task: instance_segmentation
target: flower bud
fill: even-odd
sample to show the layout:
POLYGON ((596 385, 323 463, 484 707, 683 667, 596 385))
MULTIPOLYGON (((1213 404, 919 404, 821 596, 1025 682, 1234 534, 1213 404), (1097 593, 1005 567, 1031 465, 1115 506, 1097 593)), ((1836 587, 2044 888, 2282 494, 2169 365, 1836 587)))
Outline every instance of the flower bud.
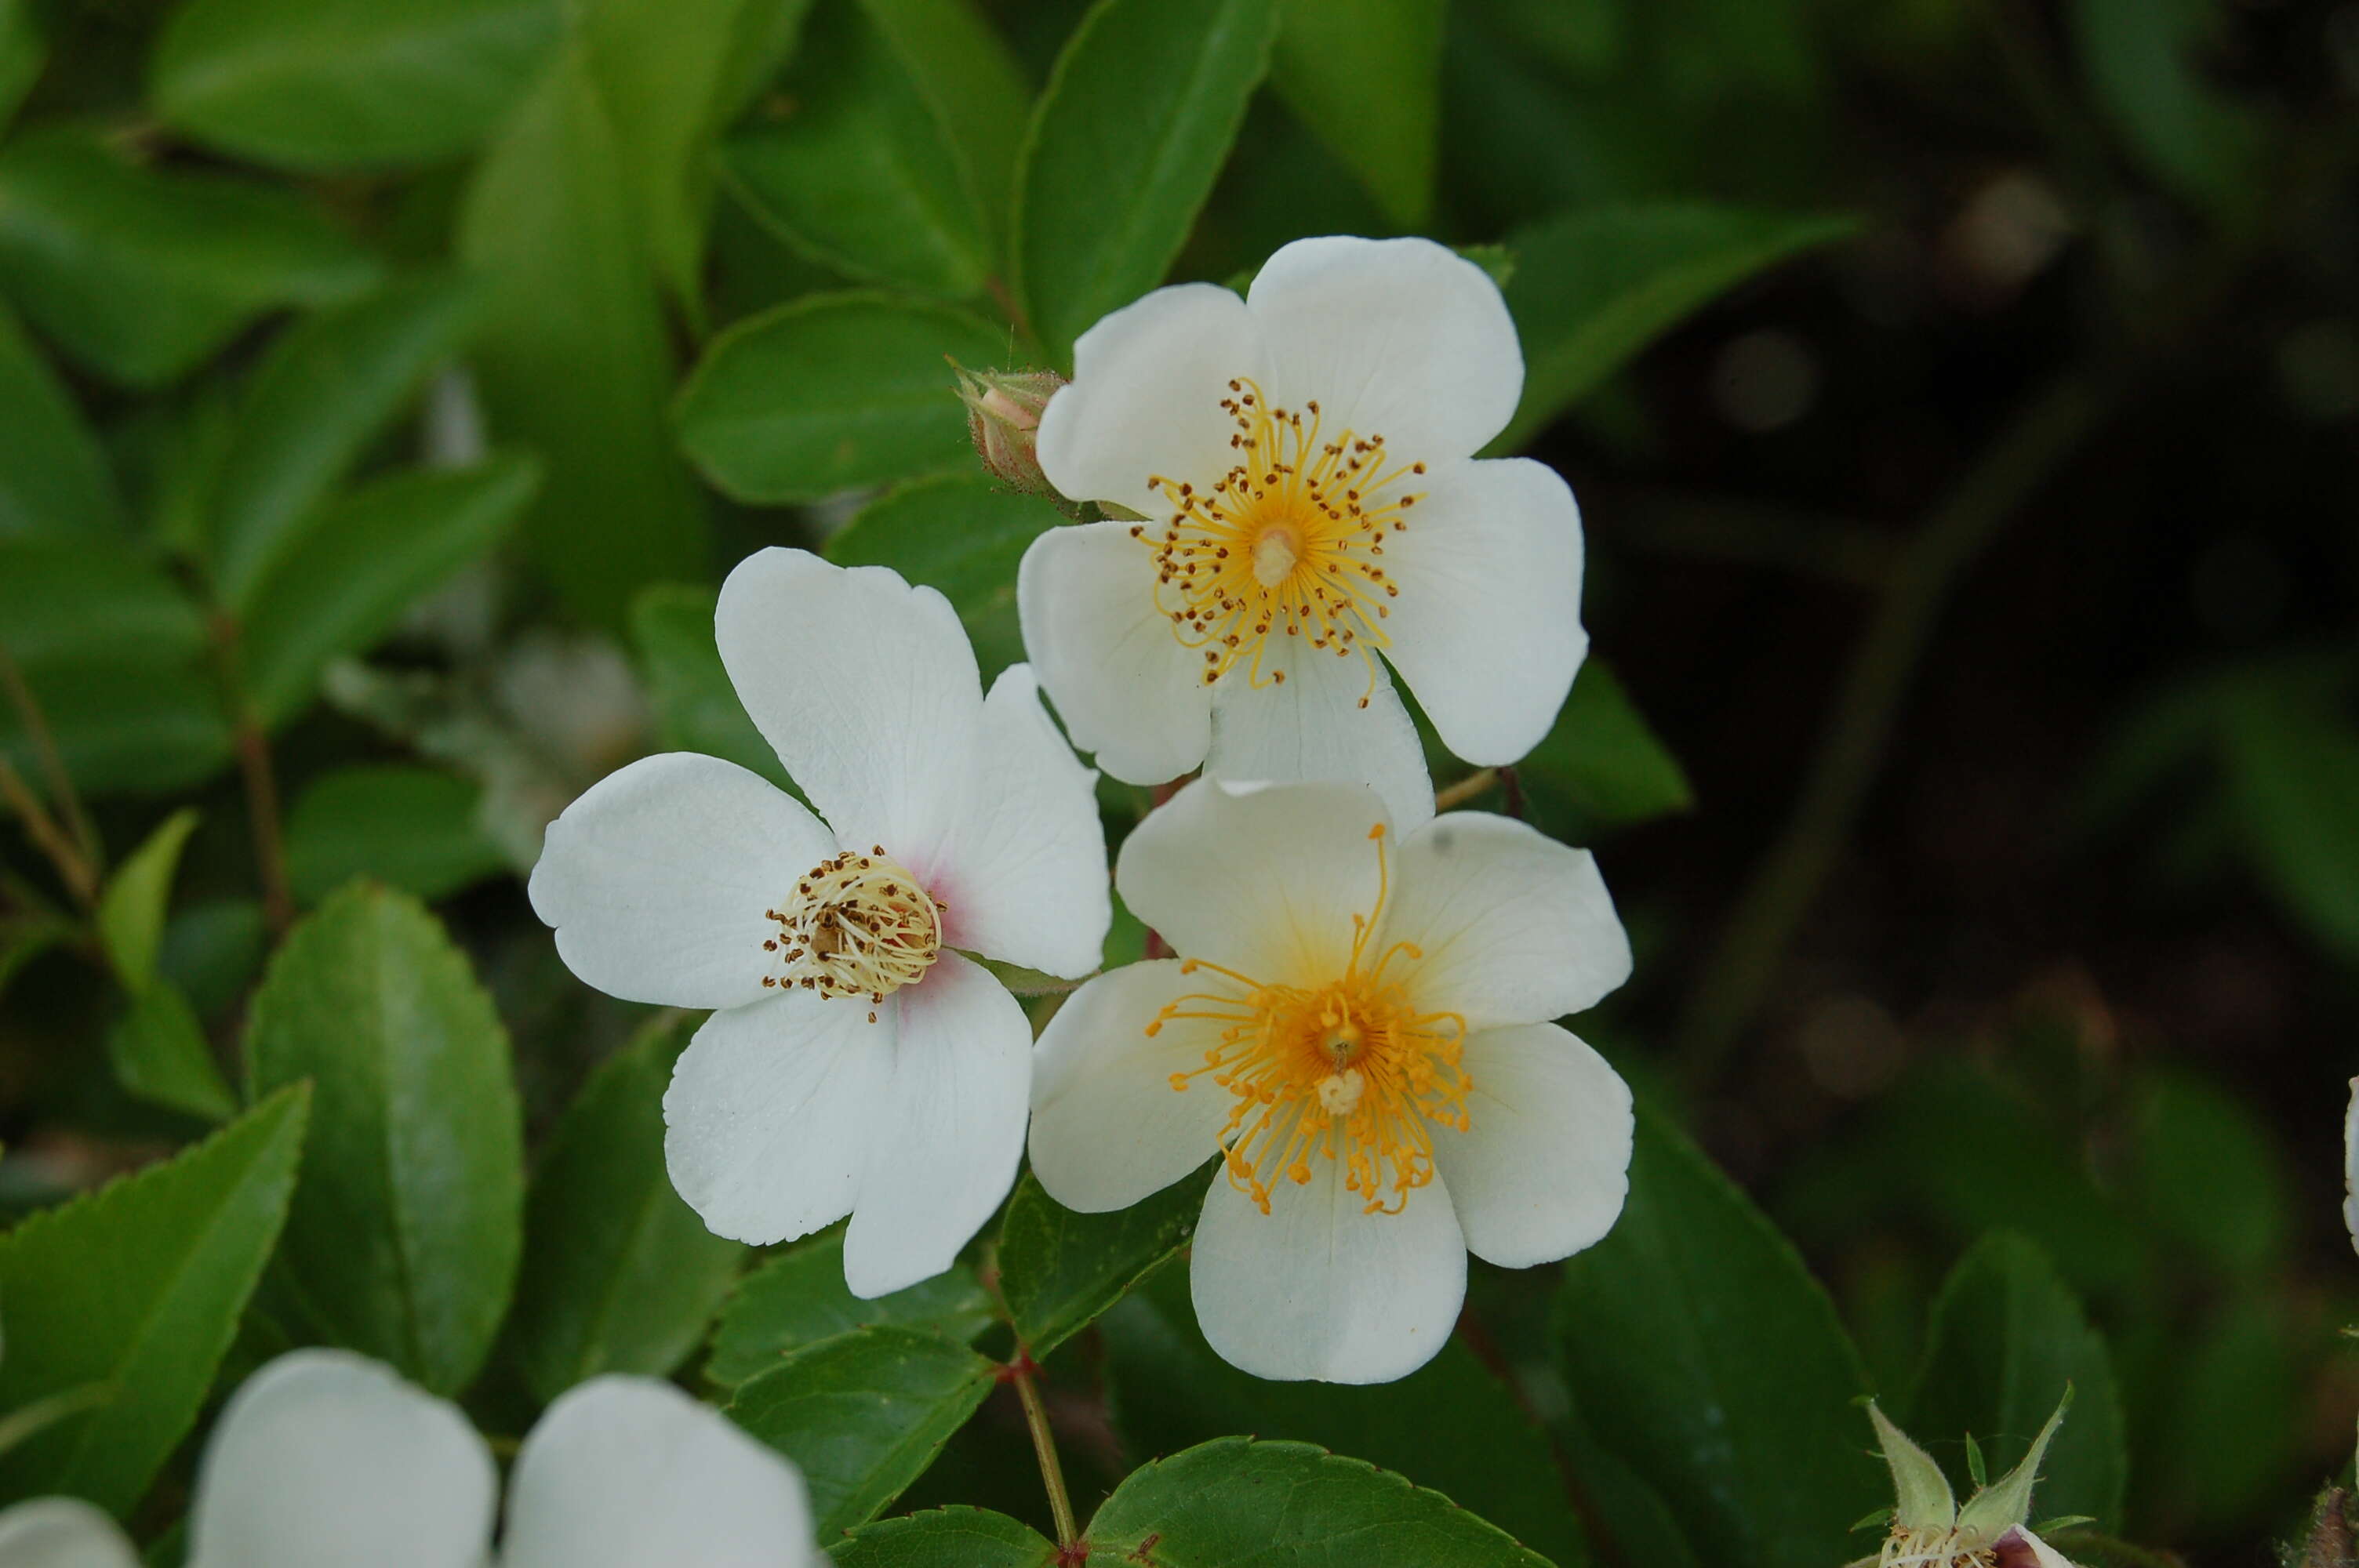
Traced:
POLYGON ((1056 499, 1058 493, 1041 471, 1036 451, 1037 430, 1042 412, 1056 391, 1067 384, 1064 378, 1050 371, 971 372, 952 362, 959 378, 958 396, 967 408, 971 438, 986 471, 1018 492, 1056 499))

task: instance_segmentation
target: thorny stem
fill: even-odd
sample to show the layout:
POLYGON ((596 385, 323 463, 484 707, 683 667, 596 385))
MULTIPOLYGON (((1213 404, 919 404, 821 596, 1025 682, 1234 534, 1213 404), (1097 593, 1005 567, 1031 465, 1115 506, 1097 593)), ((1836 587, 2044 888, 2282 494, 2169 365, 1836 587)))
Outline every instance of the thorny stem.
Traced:
POLYGON ((12 655, 0 646, 0 683, 23 722, 27 740, 90 876, 92 891, 103 868, 101 847, 94 828, 59 751, 43 709, 25 682, 12 655))
POLYGON ((1006 1369, 1006 1376, 1017 1390, 1049 1502, 1061 1563, 1069 1555, 1080 1538, 1045 1405, 1033 1375, 1039 1369, 1026 1348, 1019 1345, 1016 1357, 1006 1369))

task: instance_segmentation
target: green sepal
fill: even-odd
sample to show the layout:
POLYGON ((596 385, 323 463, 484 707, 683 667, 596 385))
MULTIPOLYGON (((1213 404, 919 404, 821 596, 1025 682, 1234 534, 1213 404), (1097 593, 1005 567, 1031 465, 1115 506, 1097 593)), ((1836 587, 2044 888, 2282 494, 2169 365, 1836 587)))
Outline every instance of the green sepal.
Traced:
POLYGON ((1951 1530, 1958 1520, 1958 1509, 1951 1486, 1935 1460, 1886 1418, 1872 1399, 1866 1407, 1893 1476, 1897 1504, 1892 1514, 1902 1529, 1911 1532, 1951 1530))
POLYGON ((1981 1530, 1987 1539, 1995 1539, 2010 1528, 2024 1525, 2028 1518, 2031 1495, 2046 1449, 2072 1402, 2072 1389, 2069 1383, 2060 1402, 2020 1463, 1997 1482, 1978 1491, 1959 1513, 1958 1527, 1981 1530))

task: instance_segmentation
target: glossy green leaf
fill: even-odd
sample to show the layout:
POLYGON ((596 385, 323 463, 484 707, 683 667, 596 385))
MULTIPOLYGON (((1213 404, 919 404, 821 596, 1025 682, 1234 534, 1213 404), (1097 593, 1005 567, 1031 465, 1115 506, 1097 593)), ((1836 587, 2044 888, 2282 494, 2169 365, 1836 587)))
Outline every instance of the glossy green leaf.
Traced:
POLYGON ((1586 827, 1627 826, 1687 810, 1693 805, 1692 792, 1681 767, 1637 709, 1611 669, 1593 656, 1583 663, 1570 695, 1550 731, 1516 768, 1538 823, 1574 842, 1583 841, 1586 827))
POLYGON ((1073 341, 1096 320, 1162 283, 1238 134, 1247 102, 1267 69, 1278 17, 1277 0, 1207 0, 1180 6, 1158 0, 1100 0, 1070 39, 1037 106, 1017 178, 1013 237, 1014 272, 1033 328, 1054 364, 1070 364, 1073 341))
POLYGON ((1043 1357, 1102 1314, 1189 1241, 1201 1213, 1209 1175, 1200 1171, 1125 1210, 1099 1214, 1076 1213, 1057 1204, 1027 1172, 1012 1195, 1002 1223, 999 1257, 1001 1291, 1020 1337, 1035 1357, 1043 1357))
POLYGON ((855 0, 826 0, 816 8, 776 98, 726 141, 724 155, 729 176, 746 208, 790 243, 837 272, 957 299, 979 294, 990 263, 984 217, 945 127, 923 95, 897 51, 855 0))
POLYGON ((170 1160, 23 1222, 0 1240, 0 1299, 8 1303, 6 1355, 0 1361, 0 1411, 94 1383, 111 1390, 104 1404, 60 1421, 0 1456, 0 1501, 61 1492, 82 1497, 119 1515, 127 1513, 192 1424, 284 1221, 304 1134, 309 1091, 297 1085, 262 1103, 240 1120, 170 1160))
MULTIPOLYGON (((0 542, 17 536, 87 540, 113 534, 121 526, 121 505, 105 457, 71 396, 8 310, 0 309, 0 542)), ((0 16, 22 11, 20 5, 0 10, 0 16)))
POLYGON ((1127 1568, 1143 1562, 1163 1568, 1323 1568, 1347 1560, 1355 1568, 1547 1568, 1546 1560, 1451 1499, 1357 1459, 1336 1455, 1307 1444, 1225 1437, 1145 1466, 1123 1480, 1086 1527, 1090 1565, 1127 1568), (1348 1559, 1337 1554, 1348 1541, 1348 1559))
POLYGON ((1729 1180, 1653 1111, 1641 1108, 1627 1205, 1605 1239, 1567 1262, 1555 1312, 1558 1348, 1575 1406, 1587 1429, 1671 1507, 1701 1561, 1744 1562, 1763 1568, 1816 1568, 1856 1555, 1845 1532, 1851 1522, 1890 1501, 1888 1482, 1867 1451, 1863 1420, 1852 1401, 1865 1390, 1865 1376, 1826 1294, 1789 1243, 1729 1180))
POLYGON ((873 1518, 920 1476, 951 1436, 965 1422, 995 1385, 996 1364, 939 1336, 892 1326, 869 1326, 850 1331, 791 1353, 775 1367, 738 1387, 726 1411, 733 1420, 794 1462, 804 1476, 821 1541, 873 1518))
POLYGON ((297 898, 310 905, 355 877, 369 877, 428 901, 437 900, 508 869, 505 855, 481 822, 482 785, 470 778, 408 764, 372 764, 342 768, 311 781, 296 800, 285 827, 288 879, 297 898))
POLYGON ((734 1387, 777 1365, 780 1358, 835 1335, 863 1326, 887 1325, 932 1334, 956 1344, 967 1344, 994 1320, 989 1298, 971 1271, 962 1265, 901 1291, 867 1301, 852 1295, 844 1281, 841 1232, 814 1238, 766 1262, 741 1283, 717 1324, 705 1375, 719 1385, 734 1387))
POLYGON ((817 500, 846 489, 968 468, 975 462, 947 357, 973 367, 997 363, 1009 352, 1006 332, 952 307, 864 292, 812 295, 748 319, 716 338, 680 395, 677 415, 683 447, 710 481, 737 500, 758 503, 817 500))
POLYGON ((307 1077, 314 1082, 315 1111, 301 1176, 273 1281, 274 1305, 322 1339, 386 1360, 429 1390, 449 1394, 465 1387, 481 1363, 508 1303, 518 1256, 522 1189, 520 1117, 505 1029, 463 956, 431 915, 408 897, 361 882, 331 898, 280 946, 252 1004, 246 1044, 251 1093, 307 1077))
POLYGON ((157 46, 148 86, 159 117, 197 139, 241 157, 286 168, 310 170, 425 164, 467 151, 481 142, 522 95, 559 39, 564 12, 557 0, 192 0, 175 10, 157 46))
POLYGON ((714 627, 717 593, 709 588, 656 584, 639 594, 632 606, 630 628, 653 713, 658 750, 695 752, 722 758, 760 773, 783 788, 791 788, 778 758, 745 712, 718 654, 714 627))
POLYGON ((508 1333, 529 1389, 545 1402, 588 1378, 612 1372, 663 1377, 674 1371, 700 1344, 747 1253, 742 1244, 713 1235, 673 1189, 665 1162, 662 1101, 675 1060, 693 1032, 688 1021, 657 1022, 598 1067, 555 1127, 540 1156, 526 1206, 524 1256, 508 1333))
POLYGON ((1272 70, 1273 84, 1299 115, 1343 159, 1397 224, 1412 230, 1425 223, 1432 203, 1439 124, 1444 0, 1280 0, 1281 22, 1272 70))
POLYGON ((155 977, 156 960, 168 910, 172 881, 188 837, 198 824, 198 812, 185 806, 168 818, 113 873, 103 890, 97 912, 98 930, 119 981, 135 991, 145 988, 155 977))
POLYGON ((321 668, 337 656, 364 650, 384 633, 411 603, 490 548, 514 525, 540 484, 541 466, 528 458, 505 455, 467 469, 406 470, 328 503, 303 536, 255 589, 243 634, 241 671, 246 692, 268 723, 292 717, 312 698, 321 668))
POLYGON ((1516 415, 1490 449, 1495 452, 1518 449, 1569 405, 1600 384, 1660 334, 1736 286, 1797 254, 1857 232, 1850 218, 1782 213, 1684 202, 1590 209, 1549 220, 1508 235, 1517 264, 1505 293, 1520 335, 1526 363, 1526 383, 1516 415))
POLYGON ((1003 668, 1025 657, 1015 598, 1017 568, 1027 546, 1039 535, 1067 519, 1048 501, 1004 490, 978 472, 944 475, 899 486, 868 505, 825 543, 824 554, 841 565, 886 565, 911 581, 940 589, 958 612, 975 650, 983 679, 987 685, 1003 668))
POLYGON ((207 1120, 223 1120, 234 1114, 238 1104, 215 1059, 201 1022, 186 996, 171 981, 157 979, 132 993, 127 1010, 110 1025, 105 1041, 109 1060, 118 1084, 135 1097, 207 1120))
POLYGON ((284 306, 324 306, 363 293, 379 280, 380 265, 332 228, 314 209, 286 189, 220 173, 159 172, 131 162, 95 136, 72 129, 50 129, 16 138, 0 154, 0 284, 33 323, 82 362, 111 379, 143 388, 177 379, 262 315, 284 306))
POLYGON ((92 658, 178 665, 194 662, 206 647, 205 623, 196 603, 160 569, 125 546, 104 539, 0 538, 0 643, 21 666, 92 658))
MULTIPOLYGON (((217 678, 193 665, 153 665, 141 658, 92 657, 49 663, 24 670, 25 683, 47 718, 52 738, 69 773, 84 793, 163 793, 197 784, 226 766, 231 755, 231 731, 222 710, 217 678)), ((38 776, 39 768, 13 705, 0 704, 0 749, 27 777, 38 776)))
POLYGON ((201 1017, 220 1016, 239 1000, 260 970, 270 940, 261 903, 251 896, 206 899, 182 908, 167 927, 158 957, 158 974, 182 990, 201 1017))
POLYGON ((663 414, 674 375, 652 265, 647 254, 624 154, 584 49, 570 45, 480 163, 462 206, 457 243, 461 258, 486 282, 489 307, 473 361, 491 426, 542 455, 549 475, 527 526, 534 557, 575 615, 597 624, 618 625, 632 594, 649 581, 701 578, 709 542, 702 502, 671 447, 663 414))
MULTIPOLYGON (((1990 1474, 2002 1474, 2015 1467, 2070 1385, 2073 1404, 2048 1451, 2034 1498, 2034 1519, 2088 1515, 2108 1530, 2120 1525, 2126 1466, 2124 1416, 2106 1346, 2047 1256, 2027 1237, 1997 1231, 1969 1250, 1948 1277, 1932 1312, 1928 1345, 1905 1427, 1934 1454, 1950 1458, 1965 1433, 1980 1441, 1990 1474)), ((1963 1496, 1962 1474, 1951 1477, 1963 1496)))
POLYGON ((458 277, 429 276, 408 280, 308 319, 284 333, 255 376, 216 478, 210 510, 210 547, 214 588, 231 610, 243 613, 271 568, 300 544, 314 510, 371 440, 414 398, 430 372, 454 353, 474 319, 479 297, 458 277))
POLYGON ((842 1568, 1051 1568, 1057 1560, 1056 1545, 1019 1520, 972 1507, 951 1507, 865 1524, 829 1546, 829 1556, 842 1568))
POLYGON ((1032 94, 1022 68, 976 0, 861 0, 867 16, 889 41, 918 90, 949 135, 950 146, 984 220, 984 232, 996 254, 1031 111, 1032 94))
POLYGON ((5 129, 40 74, 49 54, 34 0, 0 0, 0 129, 5 129))
POLYGON ((2296 1210, 2291 1180, 2268 1120, 2252 1104, 2192 1074, 2152 1070, 2137 1083, 2131 1134, 2135 1159, 2134 1197, 2147 1235, 2228 1276, 2253 1277, 2282 1265, 2295 1231, 2296 1210))
POLYGON ((1451 1339, 1432 1361, 1394 1384, 1357 1387, 1314 1382, 1270 1382, 1235 1369, 1214 1354, 1198 1329, 1185 1269, 1163 1270, 1100 1319, 1110 1413, 1132 1457, 1169 1454, 1235 1432, 1308 1442, 1368 1461, 1449 1496, 1565 1568, 1588 1561, 1586 1546, 1548 1441, 1510 1392, 1458 1338, 1451 1339))
POLYGON ((2201 53, 2210 35, 2225 26, 2231 10, 2217 0, 2074 0, 2065 10, 2093 95, 2147 170, 2180 193, 2223 208, 2241 206, 2254 195, 2252 181, 2265 146, 2264 128, 2255 114, 2207 80, 2201 53))

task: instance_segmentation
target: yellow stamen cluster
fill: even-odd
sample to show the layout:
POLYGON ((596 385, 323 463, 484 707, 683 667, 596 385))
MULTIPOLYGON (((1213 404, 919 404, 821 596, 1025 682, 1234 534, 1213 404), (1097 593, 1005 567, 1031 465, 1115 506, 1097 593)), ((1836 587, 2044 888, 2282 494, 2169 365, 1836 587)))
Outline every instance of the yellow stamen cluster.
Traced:
POLYGON ((942 905, 919 886, 914 878, 876 846, 868 856, 846 851, 821 862, 802 877, 784 908, 765 911, 766 917, 779 925, 779 935, 763 941, 764 951, 777 955, 780 973, 763 977, 765 988, 803 989, 831 999, 864 996, 880 1004, 887 994, 919 979, 939 955, 942 905))
POLYGON ((1962 1531, 1951 1527, 1912 1530, 1895 1523, 1877 1560, 1877 1568, 1995 1568, 1998 1559, 1995 1543, 1984 1541, 1979 1530, 1962 1531))
POLYGON ((1276 1181, 1310 1182, 1314 1160, 1342 1161, 1348 1190, 1361 1195, 1366 1212, 1400 1212, 1411 1192, 1434 1179, 1433 1127, 1468 1130, 1471 1085, 1462 1062, 1466 1023, 1459 1014, 1419 1012, 1398 974, 1386 973, 1397 959, 1421 957, 1414 943, 1395 942, 1372 957, 1368 948, 1387 897, 1381 824, 1368 834, 1378 846, 1380 885, 1376 906, 1367 916, 1353 914, 1350 956, 1342 977, 1313 988, 1266 983, 1216 964, 1190 958, 1180 967, 1183 976, 1205 971, 1227 979, 1235 989, 1187 994, 1164 1007, 1144 1031, 1153 1037, 1171 1020, 1210 1020, 1223 1026, 1201 1067, 1171 1076, 1171 1088, 1184 1093, 1199 1076, 1231 1093, 1236 1100, 1219 1136, 1227 1179, 1267 1214, 1276 1181))
POLYGON ((1157 572, 1155 601, 1183 646, 1202 651, 1206 686, 1243 662, 1255 687, 1283 682, 1285 671, 1262 669, 1265 643, 1273 634, 1304 638, 1310 649, 1367 659, 1370 694, 1377 678, 1373 652, 1389 643, 1380 625, 1399 590, 1381 564, 1386 536, 1408 530, 1408 514, 1422 496, 1398 491, 1406 481, 1427 470, 1423 462, 1396 463, 1381 434, 1363 438, 1347 428, 1329 438, 1316 400, 1295 411, 1270 406, 1254 381, 1234 379, 1220 405, 1237 427, 1229 442, 1238 460, 1208 487, 1153 475, 1148 484, 1172 510, 1165 522, 1136 524, 1130 532, 1152 551, 1157 572))

